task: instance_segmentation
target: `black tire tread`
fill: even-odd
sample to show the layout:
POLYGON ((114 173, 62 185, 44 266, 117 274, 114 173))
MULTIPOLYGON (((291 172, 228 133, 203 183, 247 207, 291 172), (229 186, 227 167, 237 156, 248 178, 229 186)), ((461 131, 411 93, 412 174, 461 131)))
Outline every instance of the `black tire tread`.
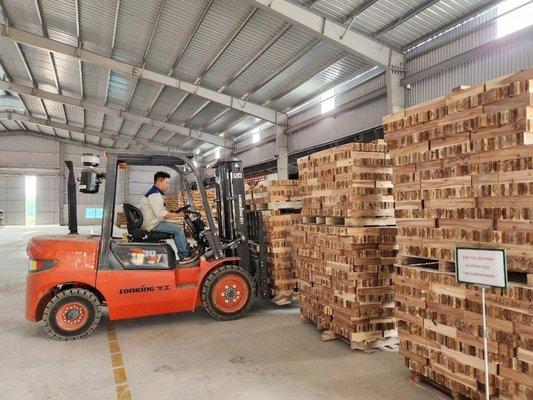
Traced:
POLYGON ((217 268, 211 272, 205 280, 202 286, 202 301, 207 312, 215 319, 221 321, 226 321, 239 319, 245 316, 250 310, 256 298, 256 287, 252 278, 248 272, 242 268, 234 265, 224 265, 217 268), (223 275, 230 272, 233 273, 238 273, 244 276, 246 280, 250 283, 250 298, 247 305, 238 312, 233 314, 228 314, 218 311, 214 305, 210 296, 210 290, 213 284, 223 275))
POLYGON ((72 288, 70 289, 64 290, 52 297, 45 308, 43 315, 44 328, 46 333, 53 339, 60 341, 71 341, 84 338, 90 335, 96 328, 101 318, 101 307, 100 302, 96 295, 87 289, 79 288, 72 288), (94 309, 94 319, 90 326, 82 332, 74 336, 64 336, 54 330, 50 323, 51 315, 53 307, 61 300, 68 297, 80 297, 90 302, 94 309))

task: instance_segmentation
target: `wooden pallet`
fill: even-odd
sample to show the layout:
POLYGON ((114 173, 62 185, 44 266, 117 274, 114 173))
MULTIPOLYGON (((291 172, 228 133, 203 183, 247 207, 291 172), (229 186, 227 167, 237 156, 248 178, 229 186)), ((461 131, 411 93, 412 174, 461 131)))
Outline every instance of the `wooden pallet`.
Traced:
POLYGON ((430 388, 437 391, 451 399, 456 400, 464 400, 469 398, 456 390, 452 390, 444 386, 439 384, 432 379, 428 378, 421 374, 413 371, 412 370, 409 379, 411 382, 418 386, 430 388))
POLYGON ((307 216, 303 215, 302 218, 302 222, 307 224, 326 225, 337 225, 355 227, 389 226, 396 226, 395 218, 391 217, 375 218, 358 218, 338 217, 316 216, 307 216))
POLYGON ((250 208, 255 211, 278 210, 300 210, 302 207, 301 203, 297 201, 277 201, 279 202, 261 203, 254 203, 250 204, 250 208))
MULTIPOLYGON (((455 273, 455 262, 450 261, 419 257, 414 257, 397 254, 397 266, 405 266, 416 267, 445 272, 455 273)), ((533 287, 533 273, 529 273, 517 271, 508 271, 508 275, 507 278, 508 282, 533 287)))
POLYGON ((321 331, 321 340, 325 342, 335 340, 339 340, 347 344, 351 350, 359 350, 368 354, 375 352, 376 350, 383 351, 398 351, 398 345, 399 341, 398 337, 394 337, 379 339, 374 339, 369 336, 369 341, 352 341, 330 329, 328 329, 322 325, 318 324, 301 314, 300 313, 300 318, 302 321, 310 323, 316 326, 317 330, 321 331))

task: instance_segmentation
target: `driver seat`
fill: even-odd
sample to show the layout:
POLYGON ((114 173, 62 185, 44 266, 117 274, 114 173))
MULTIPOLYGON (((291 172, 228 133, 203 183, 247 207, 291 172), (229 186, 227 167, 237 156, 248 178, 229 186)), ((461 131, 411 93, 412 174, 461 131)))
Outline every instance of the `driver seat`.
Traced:
POLYGON ((158 242, 173 238, 173 234, 158 232, 150 232, 142 229, 143 217, 141 210, 129 203, 123 203, 123 208, 126 216, 128 236, 132 242, 158 242))

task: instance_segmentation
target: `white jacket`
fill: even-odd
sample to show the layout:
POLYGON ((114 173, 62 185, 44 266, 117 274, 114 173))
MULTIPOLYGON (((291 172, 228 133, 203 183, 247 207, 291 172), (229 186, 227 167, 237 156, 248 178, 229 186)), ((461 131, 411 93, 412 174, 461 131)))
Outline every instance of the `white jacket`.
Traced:
POLYGON ((155 186, 153 186, 145 195, 142 199, 139 205, 139 209, 141 210, 143 217, 142 229, 150 231, 158 224, 163 221, 168 212, 165 208, 164 203, 164 196, 162 191, 155 186))

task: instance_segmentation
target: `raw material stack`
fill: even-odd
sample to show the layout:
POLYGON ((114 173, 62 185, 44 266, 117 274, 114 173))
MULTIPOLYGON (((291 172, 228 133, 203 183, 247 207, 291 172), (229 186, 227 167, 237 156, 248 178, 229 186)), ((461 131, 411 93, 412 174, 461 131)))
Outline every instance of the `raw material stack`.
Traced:
POLYGON ((269 282, 273 301, 277 304, 281 305, 290 303, 293 299, 297 288, 297 282, 296 273, 293 265, 291 239, 291 231, 295 223, 299 222, 301 205, 298 199, 298 180, 270 180, 263 182, 250 193, 251 208, 261 212, 267 248, 267 257, 269 273, 269 282))
POLYGON ((454 272, 454 250, 456 246, 505 249, 511 277, 525 284, 512 284, 508 290, 490 290, 489 303, 490 391, 504 399, 533 399, 533 290, 525 285, 533 276, 533 82, 533 69, 475 86, 457 88, 449 95, 384 117, 385 136, 394 164, 394 198, 396 202, 400 270, 396 282, 397 291, 396 298, 401 350, 410 369, 458 393, 481 399, 483 390, 483 346, 479 291, 473 287, 456 284, 454 276, 446 272, 454 272))
POLYGON ((298 181, 294 180, 280 180, 267 180, 262 182, 249 194, 251 207, 254 210, 294 209, 300 209, 301 205, 298 194, 298 181))
POLYGON ((391 161, 383 141, 371 143, 354 143, 316 153, 298 160, 300 195, 302 199, 302 222, 293 229, 294 256, 299 282, 299 296, 301 313, 324 330, 323 338, 339 337, 349 342, 351 347, 367 351, 373 348, 394 344, 397 340, 393 314, 394 308, 392 278, 396 253, 393 200, 391 179, 392 175, 391 161))
MULTIPOLYGON (((175 210, 188 204, 188 200, 186 191, 182 190, 176 195, 165 196, 165 205, 168 210, 175 210)), ((215 189, 211 188, 206 188, 205 191, 209 206, 212 214, 215 219, 217 212, 216 209, 216 193, 215 189)), ((204 222, 206 218, 205 210, 201 198, 200 193, 197 189, 192 192, 192 197, 193 203, 195 207, 201 214, 204 222)))

